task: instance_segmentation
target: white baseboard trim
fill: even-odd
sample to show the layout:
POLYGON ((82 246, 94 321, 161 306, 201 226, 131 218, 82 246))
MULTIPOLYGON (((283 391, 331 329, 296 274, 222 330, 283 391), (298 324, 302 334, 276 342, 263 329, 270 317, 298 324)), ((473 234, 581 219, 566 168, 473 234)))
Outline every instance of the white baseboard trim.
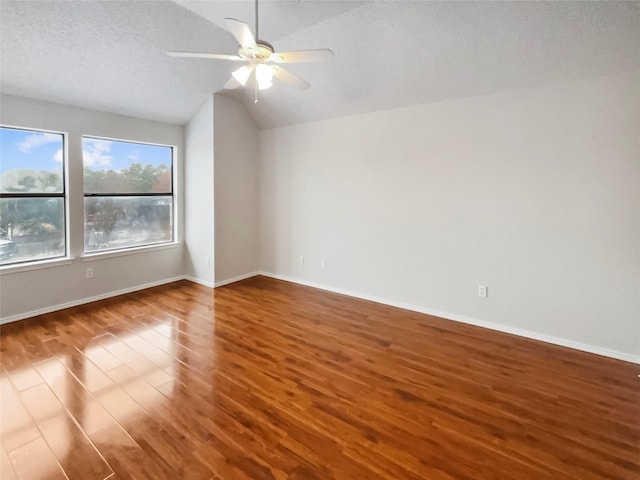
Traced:
POLYGON ((178 276, 131 287, 94 296, 71 301, 22 313, 0 318, 0 324, 5 324, 65 309, 117 296, 166 284, 175 282, 184 279, 184 276, 178 276))
POLYGON ((261 274, 260 272, 256 271, 240 275, 232 278, 215 282, 214 286, 215 288, 230 284, 239 281, 256 276, 261 274))
POLYGON ((256 271, 244 274, 231 278, 219 281, 214 283, 202 280, 194 277, 188 276, 184 276, 183 278, 189 281, 212 288, 216 288, 259 275, 261 273, 256 271))
POLYGON ((260 275, 311 287, 387 305, 438 317, 519 336, 569 348, 629 362, 631 363, 640 364, 640 356, 596 346, 581 343, 532 331, 486 321, 466 316, 395 301, 371 295, 299 279, 274 273, 261 271, 260 275))
POLYGON ((188 276, 178 276, 85 298, 9 316, 0 318, 0 325, 97 301, 185 279, 211 288, 215 288, 259 275, 277 279, 374 302, 468 324, 574 349, 633 363, 640 364, 640 356, 573 341, 532 331, 490 322, 470 317, 395 301, 384 298, 304 280, 264 271, 256 271, 218 282, 214 284, 188 276))
POLYGON ((206 281, 199 279, 195 277, 185 275, 182 278, 191 282, 199 284, 210 288, 214 288, 214 284, 211 282, 206 281))

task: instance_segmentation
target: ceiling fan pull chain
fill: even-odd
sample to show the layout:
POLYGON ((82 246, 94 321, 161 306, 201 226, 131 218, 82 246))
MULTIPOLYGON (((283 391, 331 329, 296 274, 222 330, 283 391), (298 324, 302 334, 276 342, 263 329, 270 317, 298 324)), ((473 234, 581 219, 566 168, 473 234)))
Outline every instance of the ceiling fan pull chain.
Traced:
POLYGON ((257 76, 256 76, 254 84, 254 104, 257 104, 258 102, 258 85, 257 76))

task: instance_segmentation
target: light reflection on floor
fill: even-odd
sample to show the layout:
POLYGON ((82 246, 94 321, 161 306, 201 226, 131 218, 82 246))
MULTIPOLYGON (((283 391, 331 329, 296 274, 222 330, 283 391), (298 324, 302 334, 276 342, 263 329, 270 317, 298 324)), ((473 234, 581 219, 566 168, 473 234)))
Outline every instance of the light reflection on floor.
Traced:
POLYGON ((170 319, 128 333, 115 335, 108 333, 92 339, 82 351, 78 349, 66 354, 57 353, 37 362, 14 367, 3 365, 0 376, 1 394, 0 424, 3 449, 3 472, 12 470, 6 462, 12 463, 22 478, 63 478, 60 465, 77 443, 89 443, 88 437, 117 422, 125 429, 132 428, 132 424, 145 418, 149 412, 161 410, 163 403, 169 403, 176 381, 176 361, 180 346, 172 339, 176 332, 170 319))

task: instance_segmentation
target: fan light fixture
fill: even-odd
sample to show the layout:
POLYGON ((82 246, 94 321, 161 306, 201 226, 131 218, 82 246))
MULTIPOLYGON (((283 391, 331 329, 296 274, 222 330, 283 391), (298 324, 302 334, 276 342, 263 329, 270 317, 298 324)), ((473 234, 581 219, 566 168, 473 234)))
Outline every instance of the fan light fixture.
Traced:
POLYGON ((306 50, 275 52, 272 45, 258 37, 258 0, 255 0, 255 36, 246 23, 232 18, 225 18, 226 29, 235 37, 239 44, 237 55, 209 53, 170 51, 168 55, 178 57, 212 59, 223 60, 235 62, 247 62, 243 66, 233 71, 231 78, 225 84, 223 88, 230 89, 247 86, 255 70, 255 81, 252 85, 255 89, 255 102, 259 101, 257 91, 270 88, 273 84, 274 77, 290 87, 301 90, 307 89, 310 85, 306 81, 284 68, 280 64, 312 62, 327 62, 333 58, 334 53, 328 49, 306 50))
POLYGON ((274 67, 270 65, 262 64, 256 64, 258 65, 243 66, 232 72, 233 78, 242 86, 246 86, 246 85, 255 69, 258 90, 264 90, 269 88, 274 85, 272 81, 275 74, 274 67))
POLYGON ((238 69, 232 72, 232 76, 243 86, 245 86, 252 72, 252 68, 248 66, 243 66, 238 69))
POLYGON ((274 74, 274 70, 270 65, 264 64, 258 64, 256 67, 256 79, 258 83, 258 89, 263 90, 269 88, 273 85, 272 81, 274 74))

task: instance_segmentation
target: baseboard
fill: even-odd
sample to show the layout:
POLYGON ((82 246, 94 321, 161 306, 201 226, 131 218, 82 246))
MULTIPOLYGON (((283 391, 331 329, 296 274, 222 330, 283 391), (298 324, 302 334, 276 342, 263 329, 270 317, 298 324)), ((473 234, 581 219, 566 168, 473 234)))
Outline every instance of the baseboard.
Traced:
POLYGON ((508 326, 448 312, 395 301, 384 298, 343 289, 273 273, 261 271, 260 275, 328 291, 344 295, 404 309, 485 328, 573 349, 608 357, 640 365, 640 356, 573 341, 532 331, 508 326))
POLYGON ((105 299, 166 284, 185 279, 185 276, 178 276, 131 287, 94 296, 71 301, 22 313, 0 318, 0 324, 5 324, 65 309, 105 299))
POLYGON ((256 271, 240 275, 229 279, 218 281, 220 282, 215 282, 214 287, 215 288, 230 284, 239 281, 259 275, 260 275, 260 272, 256 271))
POLYGON ((185 279, 212 288, 218 287, 259 275, 294 283, 391 306, 421 313, 519 336, 569 348, 633 363, 640 364, 640 356, 617 351, 573 341, 536 332, 508 326, 448 312, 395 301, 380 297, 308 281, 274 273, 262 271, 256 271, 218 282, 214 284, 188 276, 179 276, 161 280, 85 298, 22 313, 0 318, 0 325, 9 323, 113 297, 170 283, 185 279))
POLYGON ((215 283, 208 282, 191 276, 183 275, 131 287, 94 296, 71 301, 26 312, 0 318, 0 325, 10 323, 45 314, 89 303, 125 294, 130 293, 181 280, 187 280, 211 288, 213 288, 225 285, 258 275, 260 272, 253 272, 215 283))
POLYGON ((181 277, 184 279, 210 288, 214 288, 214 284, 211 282, 206 281, 199 279, 195 277, 185 275, 185 276, 181 277))

